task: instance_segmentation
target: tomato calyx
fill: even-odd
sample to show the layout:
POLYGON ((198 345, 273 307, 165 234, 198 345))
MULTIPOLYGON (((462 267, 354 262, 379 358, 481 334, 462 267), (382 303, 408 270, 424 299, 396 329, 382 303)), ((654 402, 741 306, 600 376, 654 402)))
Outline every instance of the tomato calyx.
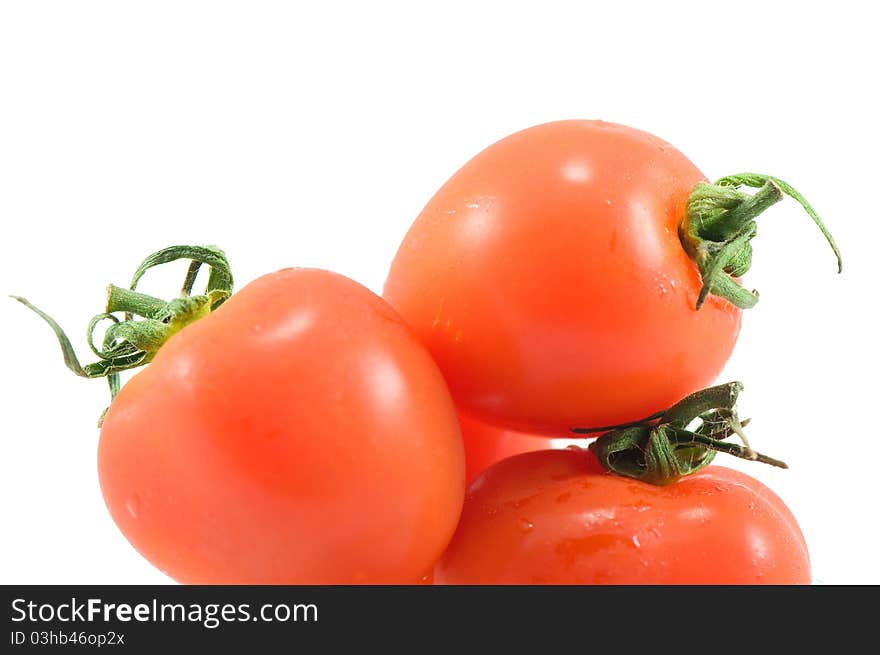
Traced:
POLYGON ((699 310, 710 293, 723 298, 742 309, 752 308, 758 302, 758 293, 744 288, 735 280, 751 268, 752 248, 750 241, 756 236, 756 217, 770 206, 788 196, 797 201, 819 228, 837 258, 838 273, 842 271, 841 254, 832 236, 817 213, 799 191, 781 179, 763 174, 743 173, 722 177, 714 183, 701 182, 696 185, 689 198, 685 217, 679 227, 679 237, 688 255, 698 266, 703 283, 696 304, 699 310), (744 186, 758 189, 753 195, 739 190, 744 186))
POLYGON ((736 409, 736 401, 744 386, 739 382, 731 382, 695 392, 669 408, 638 421, 619 425, 596 428, 573 428, 572 433, 583 434, 605 432, 589 446, 604 468, 611 472, 659 486, 668 485, 707 466, 719 451, 744 459, 756 461, 782 468, 788 468, 784 462, 753 451, 742 429, 750 420, 739 420, 736 409), (742 440, 743 445, 724 441, 735 434, 742 440))
POLYGON ((149 363, 164 343, 187 325, 203 317, 221 305, 232 294, 233 278, 229 264, 223 251, 213 246, 172 246, 149 255, 138 267, 128 288, 108 285, 106 310, 90 319, 87 330, 88 345, 99 360, 82 366, 67 335, 53 318, 20 296, 10 296, 40 316, 53 329, 60 345, 66 366, 78 376, 86 378, 107 378, 112 400, 120 389, 119 373, 149 363), (191 260, 179 297, 168 301, 135 291, 146 270, 179 259, 191 260), (203 263, 211 269, 204 294, 192 295, 193 286, 203 263), (106 320, 113 322, 105 332, 100 348, 95 345, 94 334, 98 324, 106 320))

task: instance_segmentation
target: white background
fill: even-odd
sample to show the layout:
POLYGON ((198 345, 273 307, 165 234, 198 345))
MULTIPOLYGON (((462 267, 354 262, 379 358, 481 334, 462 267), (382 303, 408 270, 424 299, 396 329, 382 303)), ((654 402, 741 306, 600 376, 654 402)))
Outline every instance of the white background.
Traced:
MULTIPOLYGON (((26 295, 70 329, 84 355, 83 326, 101 307, 106 282, 125 283, 141 257, 171 243, 216 243, 228 251, 239 285, 283 265, 333 268, 380 292, 388 265, 408 225, 440 184, 470 156, 506 134, 540 122, 564 118, 600 118, 646 129, 675 144, 710 177, 748 170, 769 172, 795 183, 822 213, 844 252, 844 274, 839 277, 821 235, 792 201, 762 216, 754 266, 746 282, 762 291, 761 303, 747 313, 737 351, 722 377, 747 383, 740 407, 755 420, 749 431, 754 445, 789 460, 789 472, 745 465, 783 497, 799 519, 811 549, 814 576, 824 583, 880 583, 878 508, 878 353, 876 257, 880 234, 877 197, 877 20, 870 3, 668 2, 402 3, 176 2, 11 2, 0 4, 0 292, 26 295)), ((78 379, 64 369, 53 335, 39 319, 12 301, 0 301, 2 352, 0 452, 0 583, 147 583, 168 581, 129 546, 105 511, 97 480, 95 419, 107 400, 104 383, 78 379)), ((165 295, 179 283, 180 270, 145 287, 165 295)))

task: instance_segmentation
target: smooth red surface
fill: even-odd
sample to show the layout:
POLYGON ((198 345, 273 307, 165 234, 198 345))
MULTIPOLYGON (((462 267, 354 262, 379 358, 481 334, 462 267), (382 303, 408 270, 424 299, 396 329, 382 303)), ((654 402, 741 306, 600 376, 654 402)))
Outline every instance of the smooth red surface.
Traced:
POLYGON ((465 450, 466 476, 468 485, 482 472, 492 464, 513 455, 551 448, 553 443, 551 438, 539 435, 528 434, 489 424, 478 420, 463 412, 458 412, 465 450))
POLYGON ((738 471, 714 466, 662 488, 603 472, 591 452, 571 449, 528 453, 508 458, 485 471, 468 489, 461 521, 452 542, 435 569, 435 584, 809 584, 811 580, 807 547, 795 519, 778 496, 761 483, 738 471))
POLYGON ((691 189, 705 176, 673 146, 643 131, 600 121, 571 120, 540 125, 509 136, 479 153, 440 188, 418 217, 399 248, 383 293, 429 348, 446 376, 457 403, 477 417, 528 432, 552 432, 565 437, 569 428, 619 423, 644 417, 713 382, 730 355, 740 328, 741 311, 712 296, 699 312, 694 309, 700 286, 699 272, 683 250, 677 232, 691 189))
POLYGON ((105 418, 99 448, 99 476, 107 506, 124 535, 151 562, 177 580, 188 583, 418 583, 446 546, 460 513, 464 489, 463 449, 454 406, 439 370, 410 330, 381 298, 347 278, 321 270, 287 269, 256 279, 213 313, 181 331, 164 346, 153 362, 124 386, 105 418))

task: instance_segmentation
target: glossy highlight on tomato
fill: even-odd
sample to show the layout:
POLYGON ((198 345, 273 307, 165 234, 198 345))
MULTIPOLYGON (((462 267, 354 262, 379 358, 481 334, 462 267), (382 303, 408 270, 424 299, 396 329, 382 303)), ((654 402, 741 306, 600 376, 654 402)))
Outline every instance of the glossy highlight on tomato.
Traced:
POLYGON ((698 268, 683 249, 678 232, 691 190, 706 176, 672 145, 646 132, 603 121, 571 120, 538 125, 512 135, 479 152, 444 184, 419 215, 400 246, 384 288, 384 295, 427 345, 447 379, 457 403, 477 418, 527 432, 566 434, 569 428, 617 424, 642 418, 713 382, 728 359, 738 336, 742 311, 725 300, 711 295, 699 311, 695 307, 702 284, 698 268))
POLYGON ((488 469, 469 486, 461 520, 452 542, 435 569, 435 584, 810 584, 810 560, 804 538, 791 512, 769 488, 743 473, 714 465, 663 488, 607 473, 589 450, 565 450, 530 452, 505 459, 488 469))
POLYGON ((442 375, 413 333, 381 298, 345 277, 322 270, 287 269, 261 277, 233 295, 220 308, 171 337, 148 366, 129 381, 114 400, 102 426, 98 455, 101 488, 111 515, 127 538, 146 558, 178 581, 189 583, 303 584, 418 583, 439 557, 455 529, 464 493, 464 459, 455 409, 442 375))

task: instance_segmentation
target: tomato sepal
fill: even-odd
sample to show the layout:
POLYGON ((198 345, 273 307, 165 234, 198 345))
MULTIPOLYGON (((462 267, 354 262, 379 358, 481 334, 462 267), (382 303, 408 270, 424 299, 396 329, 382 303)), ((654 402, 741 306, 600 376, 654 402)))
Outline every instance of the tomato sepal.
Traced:
MULTIPOLYGON (((232 294, 233 278, 229 264, 224 252, 215 246, 172 246, 151 254, 139 265, 128 288, 108 285, 105 311, 92 317, 87 328, 88 347, 99 360, 82 365, 69 338, 61 327, 51 316, 20 296, 11 296, 41 317, 52 329, 58 340, 66 367, 81 378, 107 378, 112 402, 120 388, 119 373, 148 364, 164 343, 180 330, 218 308, 232 294), (136 291, 138 283, 148 269, 180 259, 191 260, 179 297, 167 301, 136 291), (210 266, 209 277, 204 294, 192 295, 193 286, 202 264, 210 266), (94 335, 98 324, 107 320, 113 322, 105 332, 100 347, 95 345, 94 335)), ((98 424, 102 423, 105 409, 98 424)))
POLYGON ((739 382, 731 382, 695 392, 669 408, 638 421, 621 425, 596 428, 575 428, 571 431, 577 434, 604 433, 589 446, 606 471, 659 486, 669 485, 708 466, 718 452, 724 452, 742 459, 756 461, 781 468, 788 468, 784 462, 753 450, 742 428, 750 421, 738 419, 735 403, 744 386, 739 382), (724 441, 735 434, 743 441, 743 445, 724 441))
POLYGON ((679 226, 679 237, 688 256, 697 264, 702 280, 702 285, 696 304, 697 311, 701 308, 709 294, 724 298, 740 309, 752 308, 758 302, 758 293, 743 288, 736 280, 750 270, 752 259, 751 241, 757 234, 756 218, 768 208, 788 196, 797 201, 818 227, 836 256, 839 272, 843 271, 840 251, 833 237, 817 213, 803 195, 785 181, 769 175, 753 173, 743 173, 722 177, 714 183, 700 182, 694 188, 688 200, 686 214, 679 226), (744 186, 758 189, 753 195, 739 190, 744 186))

